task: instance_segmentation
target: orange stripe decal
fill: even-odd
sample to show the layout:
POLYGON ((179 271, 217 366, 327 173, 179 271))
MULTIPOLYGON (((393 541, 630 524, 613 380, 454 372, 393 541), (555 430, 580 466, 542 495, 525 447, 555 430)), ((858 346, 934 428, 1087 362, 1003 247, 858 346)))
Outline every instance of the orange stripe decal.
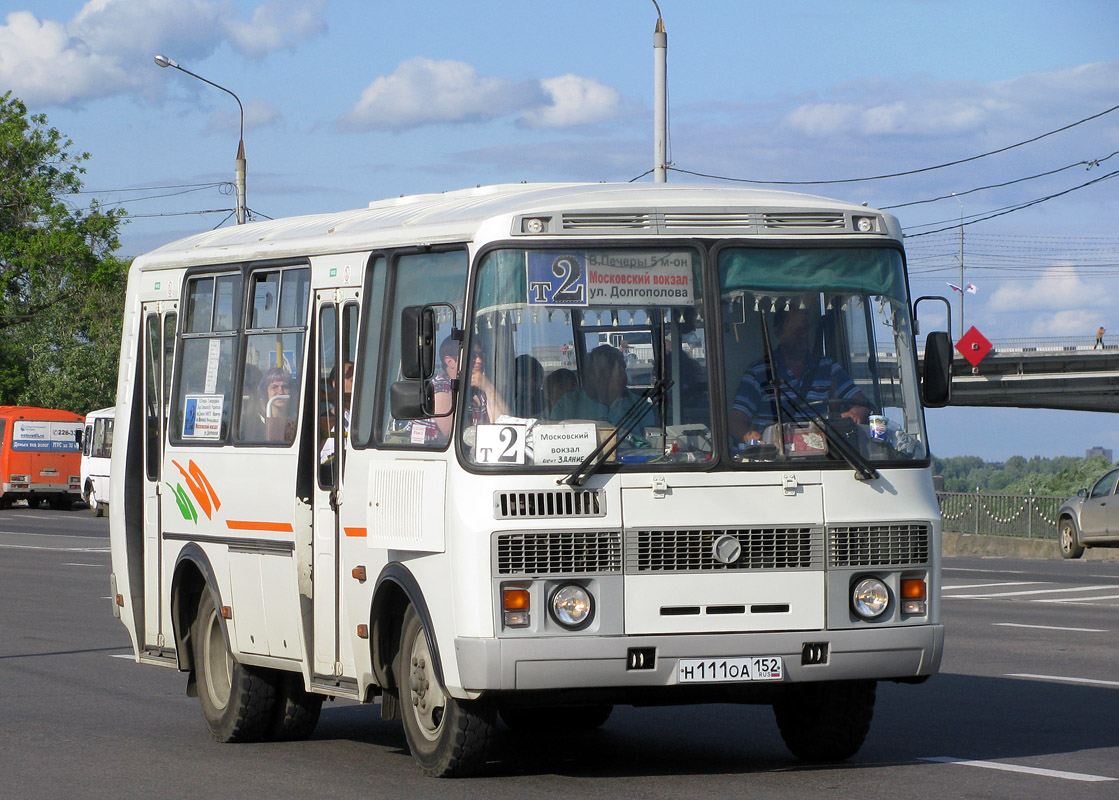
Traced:
POLYGON ((363 527, 345 527, 344 530, 346 536, 351 537, 366 537, 367 533, 367 529, 363 527))
POLYGON ((228 528, 234 530, 249 530, 273 532, 293 532, 293 526, 289 523, 230 520, 227 523, 228 528))

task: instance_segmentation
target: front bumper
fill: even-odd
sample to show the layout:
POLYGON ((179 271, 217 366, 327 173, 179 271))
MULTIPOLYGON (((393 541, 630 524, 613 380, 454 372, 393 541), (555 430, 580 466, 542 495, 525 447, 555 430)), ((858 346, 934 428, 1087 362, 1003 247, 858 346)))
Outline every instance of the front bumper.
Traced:
POLYGON ((798 682, 867 679, 917 679, 937 673, 943 653, 944 631, 942 624, 849 630, 764 633, 579 637, 497 638, 455 638, 455 648, 462 688, 468 692, 503 691, 538 691, 605 688, 622 689, 676 686, 677 661, 682 658, 713 658, 743 656, 783 656, 786 683, 798 682), (632 648, 655 648, 655 668, 627 670, 627 652, 632 648), (827 643, 829 652, 826 663, 805 665, 800 662, 805 643, 827 643))

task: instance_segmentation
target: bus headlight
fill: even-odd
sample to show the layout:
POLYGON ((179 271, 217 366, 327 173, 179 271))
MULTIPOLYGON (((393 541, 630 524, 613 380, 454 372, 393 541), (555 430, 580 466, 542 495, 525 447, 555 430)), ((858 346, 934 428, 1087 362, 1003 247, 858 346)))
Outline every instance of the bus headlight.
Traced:
POLYGON ((577 630, 585 627, 590 624, 594 614, 594 606, 593 599, 589 591, 581 585, 574 583, 567 583, 559 587, 553 592, 550 602, 550 609, 553 619, 561 625, 572 630, 577 630))
POLYGON ((885 584, 877 578, 863 578, 853 588, 851 601, 852 607, 856 614, 865 619, 875 619, 882 615, 889 605, 889 592, 885 584))

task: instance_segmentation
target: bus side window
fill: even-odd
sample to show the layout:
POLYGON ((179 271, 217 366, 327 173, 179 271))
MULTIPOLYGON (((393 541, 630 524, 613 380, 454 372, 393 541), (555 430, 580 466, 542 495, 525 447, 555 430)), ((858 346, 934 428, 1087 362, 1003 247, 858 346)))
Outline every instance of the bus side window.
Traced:
MULTIPOLYGON (((386 377, 384 405, 385 411, 381 439, 384 444, 443 449, 449 441, 434 420, 397 421, 389 412, 388 390, 392 382, 401 379, 400 314, 404 307, 440 303, 452 305, 461 312, 464 297, 468 260, 466 250, 447 251, 404 255, 396 259, 394 293, 389 313, 390 323, 389 330, 390 344, 385 365, 386 377)), ((452 332, 453 322, 449 309, 441 309, 437 317, 436 344, 444 343, 452 332)), ((441 358, 436 358, 435 380, 437 387, 450 384, 441 358)))
POLYGON ((194 277, 188 281, 185 294, 185 316, 179 353, 181 361, 172 406, 172 420, 169 439, 174 443, 221 443, 228 439, 231 416, 234 359, 240 303, 241 276, 238 272, 194 277))
POLYGON ((289 444, 294 441, 297 426, 309 292, 309 269, 304 266, 256 271, 250 278, 248 320, 241 366, 242 399, 238 415, 237 441, 243 443, 276 443, 289 444))

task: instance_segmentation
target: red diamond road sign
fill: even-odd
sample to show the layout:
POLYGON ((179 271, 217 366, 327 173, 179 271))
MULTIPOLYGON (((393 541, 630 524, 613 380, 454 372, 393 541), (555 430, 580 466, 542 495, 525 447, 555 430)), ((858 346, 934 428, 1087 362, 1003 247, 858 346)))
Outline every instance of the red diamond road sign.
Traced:
POLYGON ((964 359, 968 361, 974 368, 981 362, 992 349, 992 344, 973 325, 956 344, 956 348, 964 359))

